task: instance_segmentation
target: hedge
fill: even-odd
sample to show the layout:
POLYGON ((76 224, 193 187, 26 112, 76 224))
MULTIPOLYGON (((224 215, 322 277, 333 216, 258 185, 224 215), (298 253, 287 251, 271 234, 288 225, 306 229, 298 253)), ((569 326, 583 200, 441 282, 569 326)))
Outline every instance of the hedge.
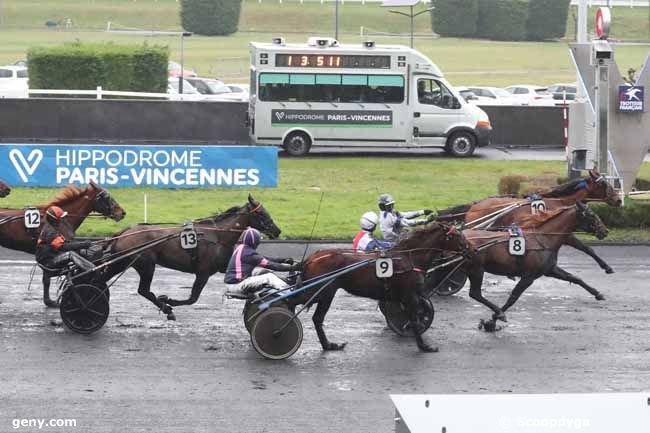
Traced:
POLYGON ((479 0, 433 0, 433 5, 435 9, 431 11, 432 23, 432 28, 434 32, 442 36, 459 37, 472 37, 476 34, 479 9, 479 0))
POLYGON ((479 16, 477 24, 477 35, 485 38, 497 40, 525 40, 527 36, 526 26, 528 17, 528 1, 524 0, 479 0, 479 16))
POLYGON ((182 0, 181 7, 181 19, 182 27, 186 30, 202 35, 212 36, 217 35, 227 35, 237 32, 241 7, 241 0, 182 0))
POLYGON ((167 69, 169 54, 168 48, 160 46, 137 45, 97 44, 71 43, 62 46, 29 48, 27 55, 31 88, 42 89, 92 90, 99 86, 106 90, 167 93, 167 69))
POLYGON ((568 13, 571 0, 530 0, 528 10, 527 33, 527 39, 532 40, 545 40, 561 38, 565 36, 566 30, 568 13))

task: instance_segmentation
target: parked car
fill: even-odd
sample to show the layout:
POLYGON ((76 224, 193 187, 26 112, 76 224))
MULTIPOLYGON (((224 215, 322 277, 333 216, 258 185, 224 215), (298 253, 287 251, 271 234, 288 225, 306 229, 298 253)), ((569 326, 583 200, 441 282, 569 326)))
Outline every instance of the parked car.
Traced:
POLYGON ((241 100, 248 101, 250 96, 250 86, 247 84, 226 84, 231 90, 232 92, 241 94, 241 100))
POLYGON ((512 94, 514 98, 521 102, 522 105, 543 106, 553 106, 554 105, 553 97, 546 87, 530 85, 516 85, 505 88, 507 91, 512 94))
POLYGON ((559 100, 561 101, 565 99, 571 101, 575 99, 577 92, 577 85, 574 83, 558 83, 548 87, 548 91, 552 94, 554 100, 559 100))
POLYGON ((185 78, 183 81, 183 92, 184 93, 180 94, 179 89, 179 78, 169 78, 168 83, 168 88, 169 100, 182 101, 200 101, 204 99, 204 95, 200 94, 185 78))
POLYGON ((184 79, 189 82, 200 93, 204 96, 204 100, 217 101, 243 101, 243 93, 233 92, 229 86, 225 85, 222 81, 214 79, 197 77, 193 77, 184 79))
POLYGON ((178 62, 168 61, 168 77, 178 77, 182 75, 184 77, 197 77, 197 73, 192 69, 185 68, 181 68, 181 66, 178 62), (181 74, 181 70, 184 72, 181 74))
POLYGON ((11 65, 12 66, 0 66, 0 98, 27 98, 29 89, 28 84, 28 71, 27 67, 11 65))
POLYGON ((473 91, 466 87, 460 86, 455 86, 455 88, 463 99, 468 103, 481 104, 481 98, 478 97, 473 91))
POLYGON ((517 99, 505 89, 494 87, 472 86, 468 88, 481 99, 480 105, 521 105, 521 101, 517 99))

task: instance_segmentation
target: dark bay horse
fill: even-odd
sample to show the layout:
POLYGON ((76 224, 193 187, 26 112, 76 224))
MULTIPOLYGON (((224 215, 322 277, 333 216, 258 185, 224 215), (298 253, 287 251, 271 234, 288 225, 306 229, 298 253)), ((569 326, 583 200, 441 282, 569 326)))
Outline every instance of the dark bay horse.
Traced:
MULTIPOLYGON (((247 203, 241 207, 232 207, 222 214, 193 221, 193 226, 199 237, 198 246, 193 250, 185 250, 180 246, 179 236, 174 236, 170 239, 145 250, 134 258, 119 261, 109 267, 103 277, 106 281, 130 267, 134 268, 140 276, 138 293, 164 312, 171 321, 175 319, 171 306, 195 304, 209 278, 217 272, 225 272, 234 247, 242 232, 248 227, 253 227, 272 238, 277 238, 281 232, 263 206, 249 195, 247 203), (158 297, 150 290, 156 264, 182 272, 196 274, 189 299, 182 300, 171 299, 164 295, 158 297)), ((180 234, 183 228, 154 225, 138 224, 115 234, 109 247, 111 254, 117 257, 121 254, 131 251, 141 245, 161 239, 167 235, 180 234)))
MULTIPOLYGON (((66 219, 67 227, 70 236, 80 226, 89 214, 96 212, 115 221, 119 221, 123 219, 126 213, 118 203, 113 199, 108 191, 92 182, 87 188, 81 188, 70 185, 59 191, 49 203, 34 206, 39 210, 42 222, 45 217, 45 211, 51 206, 58 206, 69 213, 66 219)), ((33 254, 36 249, 36 242, 40 233, 40 227, 36 229, 27 229, 23 219, 24 209, 0 209, 0 246, 33 254)), ((47 273, 43 273, 43 302, 50 307, 58 307, 57 303, 51 300, 49 295, 50 277, 47 273)))
MULTIPOLYGON (((582 201, 603 201, 611 206, 620 207, 622 203, 620 195, 615 191, 605 178, 593 170, 589 170, 589 176, 582 179, 574 180, 539 194, 543 199, 547 210, 553 210, 582 201)), ((460 221, 466 224, 515 204, 520 206, 497 219, 492 225, 496 227, 506 227, 513 223, 520 224, 521 219, 532 213, 531 203, 530 199, 509 197, 492 197, 469 204, 446 209, 439 212, 439 221, 460 221)), ((576 237, 572 235, 566 238, 566 244, 592 257, 606 273, 614 273, 613 269, 589 247, 576 237)))
POLYGON ((11 187, 7 184, 1 180, 0 181, 0 198, 3 198, 9 195, 11 191, 11 187))
POLYGON ((534 281, 544 275, 580 285, 596 297, 599 292, 580 279, 569 274, 557 266, 558 252, 569 236, 578 228, 594 235, 601 239, 607 236, 607 229, 599 218, 585 205, 579 202, 574 205, 534 215, 529 215, 527 219, 538 219, 533 230, 523 230, 525 241, 525 256, 514 256, 509 253, 509 233, 479 230, 466 230, 461 233, 474 253, 465 266, 470 282, 470 297, 491 309, 494 313, 492 319, 484 324, 484 330, 493 331, 497 320, 506 321, 505 313, 534 281), (520 278, 503 307, 499 307, 482 296, 482 283, 485 272, 497 275, 520 278), (483 249, 479 248, 492 242, 496 243, 483 249))
MULTIPOLYGON (((377 278, 374 262, 339 276, 321 292, 314 302, 317 306, 312 318, 320 342, 324 350, 342 350, 347 343, 338 344, 329 341, 323 329, 324 320, 338 289, 343 289, 352 295, 377 300, 387 300, 400 301, 407 309, 411 329, 418 329, 417 311, 420 286, 424 284, 423 272, 435 259, 440 257, 444 250, 458 250, 461 237, 456 230, 450 231, 450 227, 439 223, 432 223, 421 229, 413 231, 408 238, 403 239, 393 248, 385 251, 386 256, 392 258, 394 265, 394 275, 388 279, 377 278)), ((304 262, 302 278, 307 280, 368 259, 379 257, 380 252, 362 253, 336 249, 329 249, 319 251, 309 256, 304 262)), ((321 288, 317 286, 285 299, 291 308, 306 303, 321 288)), ((435 352, 439 350, 424 342, 420 332, 413 332, 418 348, 425 352, 435 352)))

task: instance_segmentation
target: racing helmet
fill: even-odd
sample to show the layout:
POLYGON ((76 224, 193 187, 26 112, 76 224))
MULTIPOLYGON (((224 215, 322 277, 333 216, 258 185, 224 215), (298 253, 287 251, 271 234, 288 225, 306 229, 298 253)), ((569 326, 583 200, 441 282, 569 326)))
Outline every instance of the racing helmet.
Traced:
POLYGON ((380 210, 384 211, 392 209, 392 204, 393 206, 395 202, 393 198, 390 194, 383 194, 379 196, 378 201, 378 205, 380 210))
POLYGON ((242 234, 240 240, 243 244, 255 249, 257 248, 261 240, 261 234, 256 228, 248 227, 242 234))
POLYGON ((378 217, 376 213, 370 211, 363 214, 360 219, 360 227, 364 230, 372 232, 376 227, 378 223, 378 217))
POLYGON ((68 213, 59 207, 57 206, 52 206, 47 209, 46 214, 46 218, 49 222, 53 223, 57 223, 67 216, 68 213))

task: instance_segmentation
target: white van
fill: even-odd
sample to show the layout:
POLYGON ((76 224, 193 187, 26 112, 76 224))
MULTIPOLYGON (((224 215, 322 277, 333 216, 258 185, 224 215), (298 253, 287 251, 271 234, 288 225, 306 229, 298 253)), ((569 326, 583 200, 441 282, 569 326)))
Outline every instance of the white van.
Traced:
POLYGON ((307 154, 312 146, 409 148, 422 147, 442 147, 451 155, 462 157, 473 155, 475 148, 489 145, 491 128, 487 114, 477 106, 467 103, 445 79, 436 65, 418 51, 399 45, 380 46, 368 41, 359 45, 341 45, 333 38, 310 38, 307 44, 288 44, 280 37, 269 43, 251 43, 251 70, 249 112, 250 136, 255 143, 282 146, 292 156, 307 154))

